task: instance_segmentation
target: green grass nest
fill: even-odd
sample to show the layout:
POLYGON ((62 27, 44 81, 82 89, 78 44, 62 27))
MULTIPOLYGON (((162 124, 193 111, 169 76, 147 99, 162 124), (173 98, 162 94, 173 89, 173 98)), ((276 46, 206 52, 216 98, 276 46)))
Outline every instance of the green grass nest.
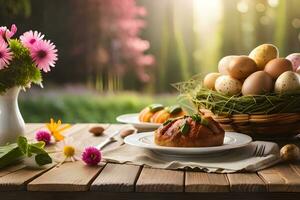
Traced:
POLYGON ((271 93, 266 95, 244 96, 239 95, 233 96, 228 96, 212 90, 202 87, 202 81, 197 77, 195 77, 190 80, 183 82, 177 83, 172 85, 180 91, 180 97, 187 99, 193 103, 197 108, 203 108, 207 109, 211 111, 215 114, 223 115, 242 114, 264 114, 287 113, 296 113, 300 112, 300 91, 296 91, 292 93, 283 94, 279 95, 280 94, 271 93))

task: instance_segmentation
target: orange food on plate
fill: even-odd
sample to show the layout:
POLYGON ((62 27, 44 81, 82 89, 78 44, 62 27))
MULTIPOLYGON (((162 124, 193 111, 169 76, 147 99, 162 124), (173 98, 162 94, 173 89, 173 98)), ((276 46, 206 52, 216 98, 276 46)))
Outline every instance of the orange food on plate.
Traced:
POLYGON ((148 106, 141 111, 139 115, 139 121, 144 122, 150 122, 153 115, 157 112, 165 108, 164 107, 164 106, 160 104, 152 104, 148 106))
POLYGON ((179 105, 175 105, 167 107, 162 106, 164 105, 158 104, 151 104, 142 110, 139 114, 139 121, 144 122, 159 123, 163 123, 169 119, 172 118, 176 118, 182 116, 183 116, 186 114, 183 110, 179 105))
POLYGON ((171 120, 166 121, 159 129, 155 131, 154 138, 156 144, 161 146, 178 147, 202 147, 219 146, 223 144, 224 137, 225 133, 221 126, 215 121, 210 117, 206 117, 196 114, 192 116, 187 116, 181 117, 171 120))
POLYGON ((176 105, 174 106, 168 107, 162 110, 155 113, 152 117, 150 121, 153 123, 164 123, 166 121, 171 118, 175 118, 183 116, 186 114, 182 109, 180 106, 176 105))

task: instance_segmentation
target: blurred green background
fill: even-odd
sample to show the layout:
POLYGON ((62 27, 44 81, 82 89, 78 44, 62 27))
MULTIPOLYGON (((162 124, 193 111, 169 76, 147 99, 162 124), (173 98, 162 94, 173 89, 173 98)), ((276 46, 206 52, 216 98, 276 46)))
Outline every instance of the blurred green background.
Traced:
POLYGON ((195 74, 216 71, 219 59, 227 55, 247 55, 256 46, 263 43, 273 43, 280 49, 280 56, 284 57, 293 52, 300 52, 300 0, 162 0, 158 1, 146 0, 9 0, 0 0, 0 25, 9 26, 14 23, 18 26, 18 35, 28 30, 38 30, 45 34, 47 38, 55 43, 59 51, 59 60, 55 68, 49 73, 44 75, 44 90, 35 87, 20 95, 20 108, 24 117, 27 122, 41 122, 46 121, 52 116, 70 122, 92 122, 101 121, 105 122, 114 121, 116 116, 123 113, 136 112, 149 103, 160 102, 173 105, 176 101, 177 91, 169 84, 185 80, 195 74))

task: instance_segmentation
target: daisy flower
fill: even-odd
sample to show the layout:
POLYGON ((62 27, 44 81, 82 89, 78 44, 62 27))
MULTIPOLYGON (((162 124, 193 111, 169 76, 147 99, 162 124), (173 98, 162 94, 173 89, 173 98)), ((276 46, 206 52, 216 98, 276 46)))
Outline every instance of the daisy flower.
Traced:
POLYGON ((5 68, 9 65, 13 55, 10 51, 9 47, 7 45, 4 41, 0 41, 0 70, 5 68))
POLYGON ((8 41, 6 40, 9 39, 17 32, 17 28, 15 24, 14 23, 11 27, 11 30, 10 30, 5 26, 1 26, 0 29, 0 37, 1 35, 0 40, 8 41))
POLYGON ((30 50, 30 54, 33 60, 39 69, 45 71, 43 72, 48 72, 50 71, 50 67, 54 67, 55 63, 57 60, 57 49, 55 49, 55 45, 48 40, 39 40, 41 41, 37 41, 31 46, 30 50))
POLYGON ((30 48, 37 42, 43 40, 44 36, 44 35, 37 31, 34 31, 34 33, 31 29, 31 31, 25 32, 21 37, 20 35, 20 39, 22 43, 25 47, 30 48))
POLYGON ((55 141, 60 141, 64 139, 64 136, 60 133, 65 130, 66 130, 66 129, 71 127, 71 125, 69 124, 65 124, 67 125, 62 126, 62 124, 61 120, 57 120, 59 121, 57 122, 56 123, 53 118, 50 119, 50 123, 47 123, 46 126, 52 135, 54 137, 55 141))
POLYGON ((78 146, 74 143, 73 142, 72 138, 66 138, 66 139, 56 144, 55 151, 54 151, 50 153, 54 153, 53 156, 53 160, 54 160, 59 163, 58 164, 57 167, 58 167, 64 163, 67 162, 74 162, 78 160, 80 160, 80 156, 82 152, 80 151, 80 147, 78 146))

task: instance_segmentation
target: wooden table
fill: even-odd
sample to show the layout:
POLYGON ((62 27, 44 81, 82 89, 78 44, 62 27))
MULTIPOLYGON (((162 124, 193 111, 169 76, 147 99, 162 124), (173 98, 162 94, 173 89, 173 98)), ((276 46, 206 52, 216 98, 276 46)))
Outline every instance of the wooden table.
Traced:
MULTIPOLYGON (((254 199, 300 199, 300 162, 292 164, 282 164, 254 173, 217 174, 191 171, 154 169, 138 166, 123 164, 102 163, 96 167, 89 167, 79 162, 74 163, 66 163, 59 167, 50 166, 45 169, 34 170, 26 168, 21 164, 19 164, 0 170, 0 200, 31 199, 47 199, 51 200, 66 199, 70 199, 74 200, 81 199, 130 199, 135 200, 158 199, 164 199, 168 198, 177 199, 189 198, 189 200, 194 199, 254 199)), ((88 131, 94 124, 77 124, 65 131, 65 135, 72 137, 77 141, 81 141, 83 146, 90 145, 95 145, 105 139, 105 136, 97 137, 92 136, 88 131)), ((44 124, 27 124, 27 137, 33 139, 35 130, 43 128, 44 124)), ((123 125, 113 125, 108 129, 112 131, 120 128, 123 125)))

